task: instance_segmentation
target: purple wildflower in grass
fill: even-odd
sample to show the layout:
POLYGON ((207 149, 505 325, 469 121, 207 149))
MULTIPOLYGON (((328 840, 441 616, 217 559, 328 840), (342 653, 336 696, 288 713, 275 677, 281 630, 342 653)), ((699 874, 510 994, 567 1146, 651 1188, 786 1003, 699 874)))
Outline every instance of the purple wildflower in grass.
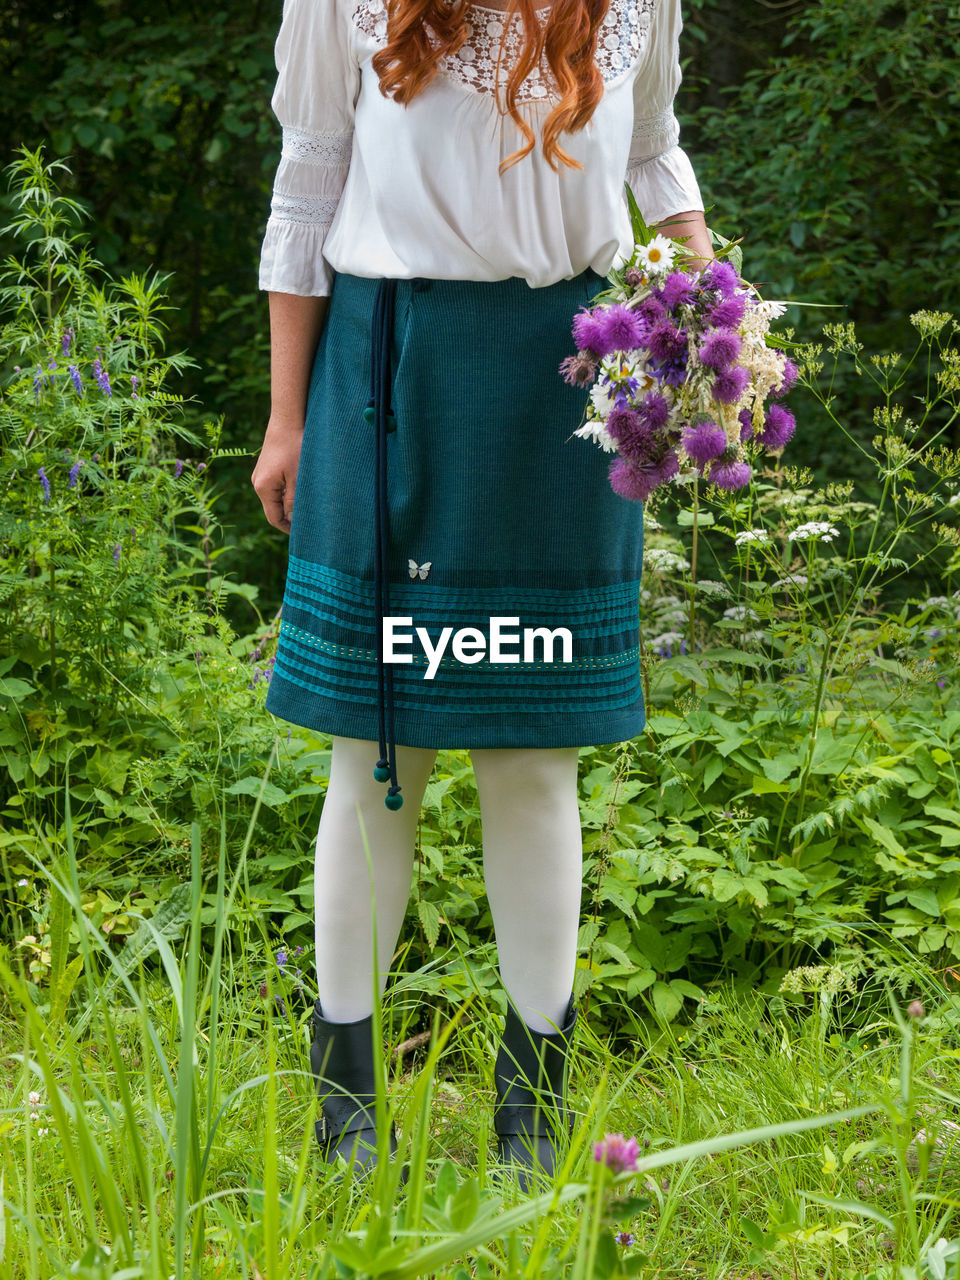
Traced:
POLYGON ((660 290, 660 294, 664 304, 668 309, 673 310, 678 306, 692 303, 695 295, 693 284, 689 273, 682 271, 675 271, 668 274, 660 290))
POLYGON ((285 969, 288 957, 286 950, 282 949, 276 953, 276 959, 277 967, 282 971, 285 969))
POLYGON ((295 949, 294 955, 298 957, 304 953, 305 947, 299 944, 295 949))
POLYGON ((37 372, 34 376, 32 385, 35 403, 38 403, 40 390, 44 380, 42 367, 39 363, 37 367, 37 372))
POLYGON ((796 363, 788 355, 785 359, 784 371, 781 382, 771 393, 773 397, 778 398, 788 393, 796 383, 799 371, 796 363))
POLYGON ((735 365, 730 368, 718 372, 713 380, 712 389, 713 394, 720 403, 727 404, 732 404, 741 399, 749 383, 750 377, 749 371, 741 366, 735 365))
POLYGON ((625 1248, 633 1246, 635 1242, 635 1236, 631 1233, 624 1231, 616 1233, 615 1239, 618 1244, 625 1248))
POLYGON ((175 461, 174 478, 179 478, 183 470, 184 466, 183 461, 178 458, 175 461))
POLYGON ((44 501, 49 503, 50 499, 50 483, 43 466, 38 467, 38 473, 44 496, 44 501))
POLYGON ((114 543, 113 556, 114 562, 116 565, 119 561, 121 550, 121 542, 114 543))
POLYGON ((762 429, 757 435, 757 439, 768 451, 775 451, 784 447, 792 437, 795 431, 796 423, 794 416, 790 410, 782 405, 775 403, 768 405, 765 421, 762 429))
POLYGON ((292 729, 288 728, 286 736, 286 740, 289 742, 291 737, 292 729))
POLYGON ((646 327, 633 311, 621 304, 614 304, 609 306, 600 308, 596 314, 596 335, 602 345, 602 354, 606 355, 617 351, 624 352, 632 351, 642 344, 646 327))
POLYGON ((708 420, 700 422, 688 428, 684 433, 682 440, 684 449, 701 470, 711 461, 721 456, 727 446, 726 434, 718 424, 708 420))
POLYGON ((653 359, 660 362, 671 362, 686 353, 687 334, 685 329, 679 328, 670 321, 662 321, 652 328, 647 337, 647 345, 653 359))
POLYGON ((626 1139, 621 1133, 607 1133, 602 1141, 594 1144, 594 1159, 617 1173, 634 1172, 639 1159, 640 1151, 636 1138, 626 1139))
POLYGON ((72 326, 66 329, 62 336, 62 349, 65 356, 70 354, 71 343, 74 335, 74 330, 72 326))
POLYGON ((946 680, 942 678, 938 678, 936 682, 938 688, 944 688, 946 684, 946 680))
POLYGON ((703 282, 709 287, 716 290, 722 297, 729 298, 734 296, 734 291, 740 282, 737 272, 729 261, 714 258, 703 271, 703 282))
POLYGON ((47 369, 51 371, 57 371, 58 367, 56 360, 52 357, 48 362, 47 369))
POLYGON ((203 472, 205 469, 207 464, 204 462, 200 462, 197 466, 198 473, 203 472))
POLYGON ((68 479, 68 487, 74 487, 76 486, 80 470, 83 465, 83 458, 79 456, 70 469, 68 479))
POLYGON ((747 296, 743 294, 736 294, 729 297, 723 297, 716 301, 708 310, 706 316, 708 324, 718 327, 727 327, 734 328, 740 324, 743 319, 747 303, 747 296))
POLYGON ((748 462, 735 460, 730 462, 716 461, 711 468, 708 479, 719 488, 730 491, 740 489, 748 484, 752 475, 752 470, 748 462))
POLYGON ((112 390, 108 373, 104 368, 100 357, 99 356, 94 360, 93 370, 94 376, 101 391, 108 396, 112 396, 112 390))
POLYGON ((84 394, 84 389, 81 375, 76 365, 70 364, 68 367, 69 375, 77 394, 82 397, 84 394))
POLYGON ((260 668, 255 668, 253 677, 248 687, 252 689, 258 684, 263 674, 260 668))
POLYGON ((139 378, 135 375, 131 375, 131 399, 138 399, 137 388, 139 384, 139 378))
POLYGON ((702 364, 717 371, 727 370, 734 362, 740 354, 742 342, 738 334, 727 328, 717 328, 708 332, 699 347, 699 356, 702 364))
POLYGON ((752 415, 751 410, 747 408, 742 408, 738 414, 738 420, 741 424, 740 441, 747 441, 753 436, 753 430, 752 415))
POLYGON ((564 359, 559 366, 559 370, 564 379, 569 385, 584 387, 589 386, 593 381, 596 375, 596 361, 584 352, 580 352, 564 359))

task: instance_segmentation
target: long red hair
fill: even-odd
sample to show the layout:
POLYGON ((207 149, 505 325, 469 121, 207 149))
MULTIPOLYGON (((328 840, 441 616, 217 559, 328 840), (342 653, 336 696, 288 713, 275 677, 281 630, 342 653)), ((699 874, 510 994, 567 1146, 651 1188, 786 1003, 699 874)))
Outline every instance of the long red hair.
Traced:
MULTIPOLYGON (((511 117, 525 138, 525 145, 500 164, 501 172, 528 155, 535 145, 535 134, 518 109, 518 94, 526 78, 544 59, 559 92, 559 99, 544 122, 542 144, 547 162, 558 172, 561 164, 582 169, 558 144, 561 133, 581 130, 588 123, 603 94, 603 79, 594 59, 598 32, 611 0, 555 0, 548 20, 541 28, 534 0, 510 0, 504 15, 504 32, 517 12, 523 24, 523 43, 507 78, 504 103, 500 99, 499 71, 503 50, 503 40, 497 65, 497 99, 500 110, 511 117)), ((375 54, 371 63, 379 78, 381 92, 405 106, 434 79, 443 57, 456 53, 467 39, 469 0, 386 0, 388 17, 386 46, 375 54)))

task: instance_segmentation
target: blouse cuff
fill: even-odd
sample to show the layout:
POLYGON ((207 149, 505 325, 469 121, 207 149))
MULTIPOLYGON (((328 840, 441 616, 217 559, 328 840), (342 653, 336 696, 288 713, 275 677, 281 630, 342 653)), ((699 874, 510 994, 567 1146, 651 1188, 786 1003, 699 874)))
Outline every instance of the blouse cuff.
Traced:
POLYGON ((331 222, 281 220, 272 216, 267 224, 261 252, 259 274, 259 289, 303 296, 329 296, 332 292, 334 272, 322 255, 322 247, 331 222))
POLYGON ((695 210, 704 211, 704 204, 692 164, 683 149, 676 143, 660 154, 648 159, 631 161, 627 170, 626 179, 635 197, 644 221, 651 226, 677 213, 695 210))

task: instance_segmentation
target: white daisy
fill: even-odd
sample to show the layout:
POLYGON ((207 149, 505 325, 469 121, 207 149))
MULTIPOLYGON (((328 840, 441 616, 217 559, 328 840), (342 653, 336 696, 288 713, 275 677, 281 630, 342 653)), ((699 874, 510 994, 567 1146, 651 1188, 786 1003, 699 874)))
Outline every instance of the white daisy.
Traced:
POLYGON ((594 419, 589 421, 579 428, 575 430, 573 434, 579 437, 589 439, 600 445, 603 450, 609 452, 616 452, 616 444, 602 421, 594 419))
POLYGON ((677 245, 667 237, 658 233, 646 245, 638 246, 637 251, 638 258, 648 272, 654 273, 666 272, 672 267, 677 250, 677 245))

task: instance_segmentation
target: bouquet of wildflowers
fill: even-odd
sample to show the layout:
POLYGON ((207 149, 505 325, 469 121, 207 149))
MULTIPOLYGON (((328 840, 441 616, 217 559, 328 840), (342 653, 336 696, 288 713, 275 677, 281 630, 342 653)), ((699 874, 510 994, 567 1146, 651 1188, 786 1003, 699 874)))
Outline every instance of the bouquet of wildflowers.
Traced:
MULTIPOLYGON (((628 499, 645 502, 658 486, 701 476, 724 489, 737 490, 748 484, 752 473, 750 457, 758 447, 778 453, 795 433, 795 417, 780 400, 797 380, 797 366, 770 337, 770 322, 784 313, 785 304, 762 300, 754 287, 743 280, 733 262, 718 256, 697 273, 673 268, 681 244, 647 229, 632 201, 637 244, 629 262, 610 276, 613 287, 575 317, 572 331, 578 352, 563 361, 559 370, 570 384, 592 387, 584 424, 574 433, 617 455, 610 466, 610 483, 615 492, 628 499)), ((739 247, 723 240, 723 249, 739 262, 739 247)))

